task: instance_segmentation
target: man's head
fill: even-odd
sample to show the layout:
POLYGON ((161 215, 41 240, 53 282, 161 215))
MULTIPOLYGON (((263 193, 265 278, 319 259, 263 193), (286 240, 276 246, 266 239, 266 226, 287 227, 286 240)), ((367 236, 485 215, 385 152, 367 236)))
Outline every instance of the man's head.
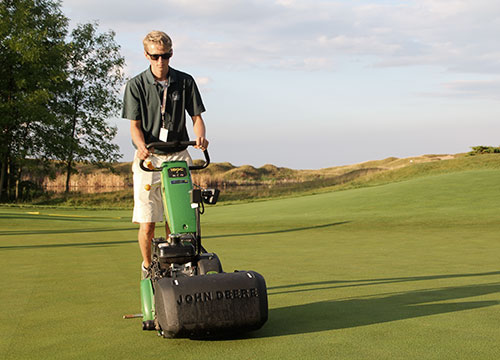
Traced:
POLYGON ((146 35, 143 41, 145 57, 150 61, 152 71, 154 76, 160 80, 164 80, 168 72, 169 59, 173 54, 171 38, 166 33, 159 31, 153 31, 146 35))

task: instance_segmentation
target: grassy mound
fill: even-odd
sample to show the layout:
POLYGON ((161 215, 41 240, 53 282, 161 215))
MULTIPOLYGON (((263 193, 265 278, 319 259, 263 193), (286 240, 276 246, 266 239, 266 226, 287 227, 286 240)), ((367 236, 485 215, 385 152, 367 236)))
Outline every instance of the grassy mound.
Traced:
MULTIPOLYGON (((500 156, 496 154, 483 154, 474 156, 458 155, 428 155, 403 159, 391 158, 352 165, 315 170, 295 170, 268 165, 257 168, 248 165, 236 167, 229 163, 213 163, 205 170, 193 173, 193 181, 201 186, 212 187, 218 187, 221 191, 220 203, 228 203, 254 201, 260 199, 266 199, 298 196, 363 187, 375 186, 429 176, 473 170, 486 169, 500 169, 500 156)), ((69 206, 111 208, 131 208, 133 204, 133 198, 132 189, 108 193, 88 194, 75 192, 68 194, 58 194, 50 193, 45 196, 32 201, 33 205, 69 206)), ((122 165, 117 172, 130 175, 130 166, 122 165)), ((81 168, 87 172, 91 168, 81 168)))

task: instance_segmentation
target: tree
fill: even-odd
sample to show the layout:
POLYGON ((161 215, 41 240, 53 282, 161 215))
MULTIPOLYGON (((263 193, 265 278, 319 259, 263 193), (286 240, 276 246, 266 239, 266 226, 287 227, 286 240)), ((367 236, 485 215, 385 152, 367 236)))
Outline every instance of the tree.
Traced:
POLYGON ((111 142, 116 133, 116 127, 109 126, 105 120, 117 113, 121 106, 118 93, 123 81, 122 69, 125 61, 121 56, 112 31, 97 35, 97 23, 80 25, 72 32, 70 40, 66 43, 68 19, 61 13, 59 0, 1 0, 0 5, 0 125, 0 198, 12 198, 10 191, 15 188, 17 200, 22 170, 28 166, 38 169, 45 160, 62 160, 67 173, 66 190, 69 191, 69 182, 75 161, 103 162, 116 160, 120 157, 117 146, 111 142))
POLYGON ((47 125, 56 121, 56 116, 51 110, 49 104, 54 99, 65 76, 66 52, 65 36, 67 35, 67 18, 61 13, 59 1, 43 0, 1 0, 0 5, 0 84, 0 160, 1 165, 0 180, 0 197, 4 197, 6 189, 8 197, 14 181, 19 184, 21 173, 28 157, 44 157, 43 152, 47 125))
POLYGON ((118 114, 122 102, 118 96, 124 80, 123 72, 124 60, 119 51, 120 47, 114 40, 115 33, 111 31, 101 34, 97 33, 97 23, 89 23, 77 26, 71 33, 71 39, 69 43, 70 51, 67 70, 68 74, 66 90, 57 102, 59 117, 58 127, 53 130, 58 142, 51 142, 53 153, 64 162, 66 171, 66 192, 69 192, 70 176, 74 170, 74 161, 83 161, 96 163, 117 161, 120 157, 119 147, 111 142, 117 131, 116 127, 111 126, 107 123, 107 119, 118 114))

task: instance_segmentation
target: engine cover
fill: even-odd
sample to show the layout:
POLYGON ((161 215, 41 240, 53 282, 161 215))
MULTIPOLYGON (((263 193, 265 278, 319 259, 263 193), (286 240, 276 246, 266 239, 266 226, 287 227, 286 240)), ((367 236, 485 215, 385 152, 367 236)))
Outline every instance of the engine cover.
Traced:
POLYGON ((264 278, 258 273, 251 271, 240 271, 242 272, 226 273, 170 278, 166 277, 154 282, 154 293, 157 319, 165 337, 210 337, 225 334, 259 329, 267 321, 268 311, 267 291, 264 278))
POLYGON ((162 268, 167 266, 172 263, 179 264, 184 264, 193 261, 196 255, 194 246, 190 243, 186 244, 178 243, 171 244, 167 243, 162 243, 158 245, 158 257, 160 264, 162 268))

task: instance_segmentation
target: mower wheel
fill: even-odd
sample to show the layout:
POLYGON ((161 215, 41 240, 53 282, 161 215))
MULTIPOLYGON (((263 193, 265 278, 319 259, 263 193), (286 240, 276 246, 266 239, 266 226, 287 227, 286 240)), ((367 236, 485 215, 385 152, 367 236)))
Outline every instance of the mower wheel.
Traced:
POLYGON ((215 253, 205 253, 201 254, 197 264, 198 266, 198 275, 204 275, 217 273, 221 273, 223 272, 221 263, 218 257, 215 253))
POLYGON ((153 320, 146 320, 148 321, 143 321, 143 330, 156 330, 155 324, 153 320))

